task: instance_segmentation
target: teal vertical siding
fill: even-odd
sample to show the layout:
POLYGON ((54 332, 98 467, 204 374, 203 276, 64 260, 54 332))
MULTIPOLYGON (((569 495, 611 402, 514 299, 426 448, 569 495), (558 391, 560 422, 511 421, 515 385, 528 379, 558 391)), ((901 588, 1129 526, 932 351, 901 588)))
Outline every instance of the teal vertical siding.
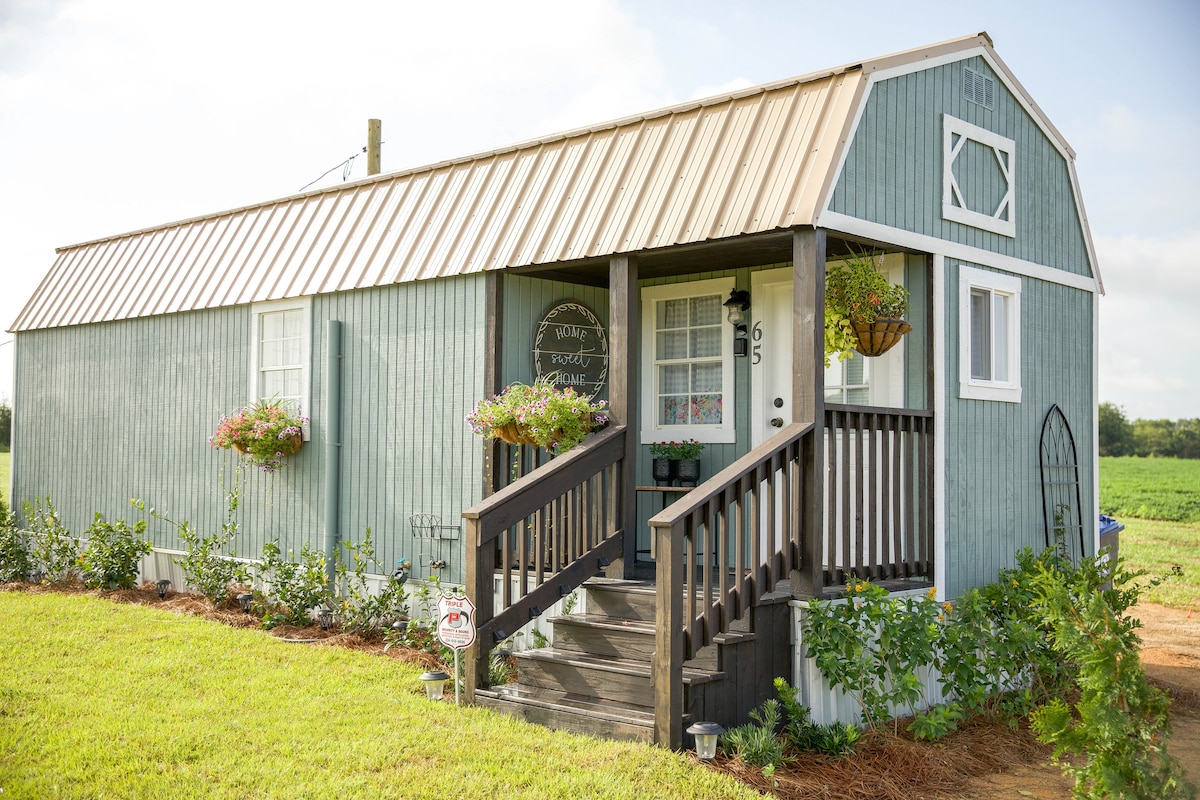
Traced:
POLYGON ((1015 553, 1025 546, 1040 551, 1044 546, 1039 446, 1042 423, 1052 404, 1059 404, 1073 431, 1078 452, 1085 539, 1089 548, 1095 531, 1092 438, 1093 424, 1093 301, 1091 293, 1029 278, 1022 278, 1021 403, 959 399, 958 395, 959 319, 958 296, 959 263, 947 258, 945 286, 947 407, 945 411, 946 559, 947 590, 950 597, 995 579, 998 569, 1015 564, 1015 553))
MULTIPOLYGON (((482 448, 462 419, 482 392, 483 334, 483 279, 460 277, 314 297, 312 315, 311 441, 275 475, 243 469, 237 551, 254 558, 265 542, 278 539, 283 550, 322 546, 324 510, 326 322, 332 318, 343 322, 343 417, 341 534, 345 540, 358 541, 369 526, 384 566, 409 556, 423 578, 420 557, 445 557, 451 564, 443 579, 461 581, 462 540, 444 543, 438 553, 412 539, 408 518, 415 513, 434 513, 451 525, 481 496, 482 448)), ((141 517, 127 502, 136 496, 177 521, 189 521, 202 533, 218 531, 225 515, 224 485, 231 485, 244 461, 233 453, 206 445, 222 413, 236 411, 249 397, 250 308, 245 306, 24 333, 19 336, 14 405, 17 439, 13 457, 14 500, 51 496, 65 523, 78 535, 97 512, 131 521, 141 517)), ((180 548, 174 528, 155 521, 149 531, 157 547, 180 548)))
MULTIPOLYGON (((1091 276, 1084 234, 1071 188, 1067 161, 981 57, 879 81, 873 87, 830 202, 830 211, 1076 273, 1091 276), (1016 238, 1001 235, 942 219, 943 123, 944 113, 1016 141, 1016 238), (991 110, 962 98, 962 71, 964 64, 996 81, 995 107, 991 110)), ((955 167, 964 191, 999 197, 996 162, 990 151, 960 155, 955 167)))

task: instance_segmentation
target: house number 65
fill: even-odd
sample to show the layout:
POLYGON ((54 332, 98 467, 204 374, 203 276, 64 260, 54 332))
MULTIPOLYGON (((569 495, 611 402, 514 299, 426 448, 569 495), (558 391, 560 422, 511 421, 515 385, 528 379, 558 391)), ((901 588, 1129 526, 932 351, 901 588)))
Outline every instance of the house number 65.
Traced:
POLYGON ((762 359, 761 346, 761 341, 763 334, 761 326, 761 322, 756 322, 752 328, 751 337, 755 343, 752 349, 752 364, 759 364, 762 359))

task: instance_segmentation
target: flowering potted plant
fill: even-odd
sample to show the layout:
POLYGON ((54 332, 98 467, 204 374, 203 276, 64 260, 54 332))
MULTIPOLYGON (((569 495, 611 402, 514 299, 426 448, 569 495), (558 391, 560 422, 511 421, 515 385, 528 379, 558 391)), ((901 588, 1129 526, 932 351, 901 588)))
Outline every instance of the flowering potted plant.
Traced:
POLYGON ((831 355, 837 354, 839 361, 851 357, 854 350, 868 357, 881 355, 897 343, 902 336, 913 329, 903 318, 908 309, 908 292, 903 286, 890 284, 885 275, 876 269, 872 256, 858 252, 838 267, 827 271, 825 299, 825 353, 827 366, 831 355))
POLYGON ((232 449, 249 457, 251 462, 266 472, 273 472, 282 465, 284 457, 296 454, 303 445, 303 426, 310 420, 292 410, 291 406, 282 401, 273 399, 258 402, 244 407, 235 414, 223 416, 209 442, 212 447, 232 449))
POLYGON ((498 438, 511 444, 531 444, 546 448, 557 456, 583 441, 587 434, 607 424, 606 401, 592 402, 572 387, 558 388, 548 379, 541 379, 531 386, 519 383, 512 383, 500 394, 478 402, 473 412, 465 418, 474 432, 489 438, 498 438))

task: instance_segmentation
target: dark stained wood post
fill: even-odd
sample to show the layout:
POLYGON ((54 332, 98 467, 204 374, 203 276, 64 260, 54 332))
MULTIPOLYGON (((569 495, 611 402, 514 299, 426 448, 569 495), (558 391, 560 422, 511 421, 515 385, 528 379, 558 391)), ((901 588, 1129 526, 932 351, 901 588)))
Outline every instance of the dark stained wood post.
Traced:
POLYGON ((808 463, 804 465, 802 493, 802 519, 803 544, 800 569, 790 576, 793 594, 802 597, 819 594, 823 587, 821 546, 824 520, 822 484, 824 453, 824 315, 826 232, 820 228, 794 231, 793 240, 793 420, 802 424, 815 422, 808 463))
POLYGON ((612 423, 626 426, 624 459, 619 474, 621 483, 613 489, 619 493, 618 504, 621 514, 619 522, 624 538, 623 556, 620 564, 614 563, 609 571, 610 577, 631 577, 636 554, 637 537, 636 476, 637 443, 639 436, 637 387, 636 382, 639 320, 638 269, 637 261, 631 256, 615 256, 609 261, 609 317, 610 339, 609 395, 612 423))
POLYGON ((683 561, 682 536, 675 537, 673 527, 669 525, 656 526, 651 530, 655 540, 656 556, 656 646, 651 676, 655 700, 655 743, 676 750, 682 749, 683 685, 683 570, 687 568, 683 561))

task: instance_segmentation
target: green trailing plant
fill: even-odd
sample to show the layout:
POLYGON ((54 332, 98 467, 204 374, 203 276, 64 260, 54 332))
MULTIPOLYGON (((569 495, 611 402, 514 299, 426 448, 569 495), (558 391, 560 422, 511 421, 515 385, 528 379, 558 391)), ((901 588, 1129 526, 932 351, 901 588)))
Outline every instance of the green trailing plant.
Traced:
POLYGON ((919 671, 934 665, 941 629, 939 617, 944 608, 934 601, 934 589, 924 596, 892 596, 886 589, 863 580, 847 583, 845 600, 810 600, 803 631, 808 656, 814 658, 817 667, 833 687, 841 688, 858 702, 868 725, 874 728, 892 718, 895 709, 903 706, 918 709, 924 704, 924 692, 919 671))
POLYGON ((36 565, 43 573, 42 582, 57 584, 67 583, 77 575, 78 543, 71 535, 69 530, 60 520, 49 496, 44 501, 37 497, 32 503, 27 501, 21 504, 33 545, 32 554, 36 565))
POLYGON ((125 521, 106 522, 100 513, 96 513, 93 523, 83 534, 88 543, 79 557, 79 563, 87 587, 109 590, 134 588, 139 573, 141 557, 151 552, 154 546, 144 538, 147 525, 145 520, 139 520, 131 529, 125 521))
POLYGON ((272 398, 248 405, 231 415, 222 416, 214 433, 209 439, 209 444, 214 447, 234 450, 248 456, 251 463, 263 471, 270 473, 281 467, 286 457, 296 454, 303 445, 303 427, 310 421, 294 409, 291 403, 272 398))
POLYGON ((289 551, 285 559, 277 540, 263 544, 262 560, 256 569, 256 582, 260 585, 261 602, 264 607, 263 626, 269 628, 282 624, 302 626, 310 622, 310 610, 330 601, 327 577, 327 564, 323 553, 313 550, 306 542, 301 549, 298 560, 292 560, 293 552, 289 551))
POLYGON ((0 496, 0 583, 16 582, 29 580, 35 568, 30 538, 28 534, 18 526, 15 517, 0 496))
POLYGON ((680 441, 656 442, 649 445, 651 458, 664 458, 672 460, 694 460, 699 458, 705 448, 704 444, 694 439, 680 441))
POLYGON ((795 749, 815 752, 839 758, 853 753, 861 735, 860 729, 849 723, 820 724, 811 722, 809 709, 798 701, 796 689, 781 677, 776 677, 773 684, 786 717, 784 732, 788 742, 795 749))
POLYGON ((200 592, 215 605, 219 605, 227 599, 230 587, 235 584, 243 584, 249 582, 249 572, 245 564, 237 560, 236 552, 231 545, 238 532, 237 511, 240 503, 242 466, 238 466, 232 486, 225 489, 226 506, 225 519, 219 532, 201 536, 188 521, 177 522, 151 507, 147 507, 143 500, 133 498, 130 502, 134 507, 176 528, 178 537, 184 548, 184 555, 174 561, 183 570, 186 583, 200 592))
POLYGON ((1148 684, 1140 658, 1139 623, 1125 613, 1137 601, 1140 590, 1135 581, 1146 573, 1127 571, 1120 563, 1112 572, 1087 562, 1075 571, 1044 567, 1035 579, 1035 604, 1050 626, 1053 645, 1064 657, 1078 666, 1078 697, 1073 707, 1060 697, 1047 702, 1031 715, 1031 726, 1041 740, 1054 746, 1054 757, 1075 780, 1073 795, 1078 798, 1195 798, 1195 790, 1185 782, 1179 762, 1165 748, 1171 732, 1168 712, 1169 696, 1148 684))
POLYGON ((836 354, 840 361, 852 356, 857 342, 852 323, 870 324, 879 319, 903 318, 908 308, 908 291, 902 286, 892 284, 876 267, 874 257, 864 252, 859 252, 827 270, 825 293, 825 321, 824 334, 826 367, 831 356, 836 354))
POLYGON ((512 383, 499 394, 478 402, 466 421, 475 433, 490 438, 498 438, 511 443, 527 443, 546 448, 555 454, 563 453, 580 443, 590 432, 607 424, 606 401, 594 402, 587 397, 576 392, 573 387, 558 388, 552 381, 552 376, 529 385, 512 383))
POLYGON ((399 581, 389 579, 380 593, 376 594, 371 591, 367 573, 388 574, 387 570, 377 561, 370 528, 367 528, 362 541, 358 543, 343 542, 337 553, 336 569, 337 583, 340 589, 336 611, 342 627, 346 630, 370 638, 381 635, 381 629, 405 615, 406 591, 399 581))
POLYGON ((774 771, 774 767, 784 760, 784 744, 777 735, 781 719, 781 709, 779 701, 773 698, 767 700, 757 709, 750 712, 749 716, 752 722, 731 729, 721 736, 722 745, 726 752, 748 764, 764 768, 764 775, 768 776, 774 771))

